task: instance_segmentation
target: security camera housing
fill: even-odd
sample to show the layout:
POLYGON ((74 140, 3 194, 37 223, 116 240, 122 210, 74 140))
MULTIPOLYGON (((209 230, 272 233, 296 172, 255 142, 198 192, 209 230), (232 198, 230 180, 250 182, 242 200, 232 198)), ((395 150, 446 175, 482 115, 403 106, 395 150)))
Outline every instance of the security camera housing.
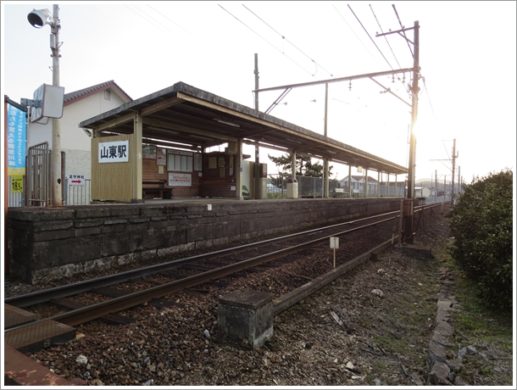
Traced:
POLYGON ((48 22, 49 18, 49 12, 47 9, 35 10, 35 9, 30 13, 28 14, 27 18, 29 22, 32 26, 36 28, 40 28, 44 26, 48 22))

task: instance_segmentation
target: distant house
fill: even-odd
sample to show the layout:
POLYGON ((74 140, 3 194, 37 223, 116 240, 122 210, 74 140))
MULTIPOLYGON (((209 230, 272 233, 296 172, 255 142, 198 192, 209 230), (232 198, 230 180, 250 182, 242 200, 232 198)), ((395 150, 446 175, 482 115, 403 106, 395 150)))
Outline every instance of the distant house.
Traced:
MULTIPOLYGON (((365 190, 365 175, 352 175, 351 178, 350 183, 352 190, 352 194, 364 194, 365 190)), ((368 176, 368 194, 378 194, 378 181, 368 176)), ((345 193, 349 191, 349 178, 347 175, 344 179, 340 180, 340 186, 345 189, 345 193)))
MULTIPOLYGON (((63 190, 63 199, 67 201, 67 186, 69 178, 77 177, 83 181, 91 179, 91 135, 79 127, 79 123, 85 119, 108 111, 132 100, 130 96, 112 80, 65 94, 63 115, 60 121, 60 127, 63 174, 64 183, 63 190)), ((52 120, 43 120, 42 123, 28 123, 27 134, 27 149, 42 143, 48 143, 48 149, 52 149, 52 120)), ((89 187, 87 187, 88 199, 79 202, 68 199, 68 204, 89 203, 89 187)))
MULTIPOLYGON (((391 196, 400 197, 404 196, 405 186, 405 182, 401 181, 395 182, 392 177, 390 182, 379 182, 375 179, 369 176, 368 177, 368 190, 367 194, 373 196, 391 196)), ((352 175, 350 182, 353 196, 363 196, 365 192, 365 175, 352 175)), ((340 180, 340 187, 343 188, 345 193, 349 193, 349 179, 347 175, 344 179, 340 180)))

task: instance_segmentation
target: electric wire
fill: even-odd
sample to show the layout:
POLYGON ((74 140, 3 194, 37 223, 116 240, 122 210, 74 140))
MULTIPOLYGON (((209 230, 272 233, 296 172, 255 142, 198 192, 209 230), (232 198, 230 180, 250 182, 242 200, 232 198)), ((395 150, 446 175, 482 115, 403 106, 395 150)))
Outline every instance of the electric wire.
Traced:
POLYGON ((324 67, 305 52, 298 46, 288 39, 281 33, 277 30, 270 24, 267 22, 255 12, 245 5, 241 4, 244 8, 252 14, 267 26, 274 32, 277 34, 284 40, 292 46, 297 50, 304 56, 309 59, 312 63, 323 70, 331 76, 332 78, 334 75, 324 67))
POLYGON ((279 52, 287 58, 294 64, 305 72, 312 76, 314 75, 292 58, 286 54, 280 49, 248 25, 232 13, 225 8, 220 4, 218 2, 218 6, 224 11, 234 18, 237 21, 251 31, 256 35, 263 40, 269 45, 279 52))
POLYGON ((332 6, 334 10, 347 26, 357 39, 362 45, 369 54, 373 57, 373 55, 364 42, 359 36, 356 32, 355 30, 346 19, 345 17, 333 3, 332 6))
POLYGON ((408 39, 404 30, 403 31, 404 27, 402 23, 396 8, 395 4, 392 4, 393 9, 395 13, 400 26, 402 30, 402 33, 404 37, 410 51, 412 56, 414 57, 413 49, 412 49, 408 39))
POLYGON ((374 39, 373 39, 371 35, 364 26, 363 24, 351 7, 350 4, 346 4, 358 22, 361 26, 381 55, 393 71, 393 67, 382 51, 376 43, 374 39))
MULTIPOLYGON (((394 51, 386 35, 384 35, 385 40, 397 64, 399 68, 402 68, 394 51)), ((380 30, 383 35, 384 33, 384 32, 380 23, 371 4, 369 4, 370 9, 380 30)))
POLYGON ((155 8, 150 4, 145 4, 152 10, 157 14, 168 20, 171 23, 177 27, 185 32, 189 33, 189 31, 188 31, 182 26, 169 17, 166 13, 161 12, 155 8))
POLYGON ((149 14, 145 13, 140 9, 135 6, 126 4, 125 7, 131 11, 131 12, 136 14, 143 19, 148 23, 158 30, 167 31, 163 25, 149 14))

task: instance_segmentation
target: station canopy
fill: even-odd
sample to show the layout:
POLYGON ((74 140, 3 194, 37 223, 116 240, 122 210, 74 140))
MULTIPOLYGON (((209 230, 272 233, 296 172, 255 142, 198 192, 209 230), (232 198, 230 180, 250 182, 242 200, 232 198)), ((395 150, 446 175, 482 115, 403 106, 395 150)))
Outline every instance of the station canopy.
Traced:
POLYGON ((262 147, 308 154, 317 158, 327 158, 332 161, 394 174, 407 174, 407 168, 361 150, 288 122, 181 82, 172 86, 133 101, 127 102, 114 109, 81 122, 79 127, 92 129, 96 136, 132 133, 135 113, 140 113, 143 123, 143 137, 142 142, 192 150, 197 150, 227 142, 235 142, 239 140, 251 144, 257 144, 262 147))

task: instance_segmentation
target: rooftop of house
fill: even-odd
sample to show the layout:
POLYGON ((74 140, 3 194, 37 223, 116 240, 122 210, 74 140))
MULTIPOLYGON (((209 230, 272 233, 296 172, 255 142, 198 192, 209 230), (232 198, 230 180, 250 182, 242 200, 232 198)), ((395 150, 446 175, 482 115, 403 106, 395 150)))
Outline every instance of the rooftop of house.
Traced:
POLYGON ((128 102, 133 100, 114 80, 110 80, 105 82, 101 83, 88 87, 75 91, 68 93, 64 95, 64 104, 65 106, 83 99, 96 93, 104 91, 110 89, 117 93, 122 99, 128 102))

